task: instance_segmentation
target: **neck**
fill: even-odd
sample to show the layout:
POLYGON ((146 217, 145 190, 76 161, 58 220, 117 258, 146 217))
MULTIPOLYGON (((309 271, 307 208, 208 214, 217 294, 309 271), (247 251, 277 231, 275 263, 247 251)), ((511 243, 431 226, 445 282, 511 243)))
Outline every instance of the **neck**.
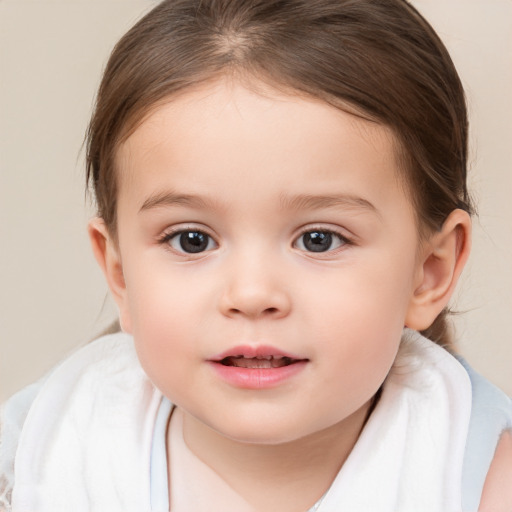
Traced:
POLYGON ((371 403, 369 402, 341 422, 297 440, 280 444, 256 444, 241 442, 228 438, 217 432, 184 411, 183 433, 186 444, 194 454, 217 473, 232 488, 258 511, 277 510, 283 512, 309 509, 325 494, 356 443, 369 412, 371 403))

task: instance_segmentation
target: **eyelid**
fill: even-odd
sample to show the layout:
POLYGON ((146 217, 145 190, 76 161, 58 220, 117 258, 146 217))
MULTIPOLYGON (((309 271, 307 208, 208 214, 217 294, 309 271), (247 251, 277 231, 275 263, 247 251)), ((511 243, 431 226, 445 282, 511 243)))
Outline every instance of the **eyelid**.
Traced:
POLYGON ((314 231, 331 233, 340 237, 348 242, 355 243, 356 239, 356 236, 352 234, 345 228, 338 226, 334 226, 328 223, 323 224, 321 223, 314 223, 301 226, 297 231, 298 232, 294 239, 296 239, 306 233, 314 231))

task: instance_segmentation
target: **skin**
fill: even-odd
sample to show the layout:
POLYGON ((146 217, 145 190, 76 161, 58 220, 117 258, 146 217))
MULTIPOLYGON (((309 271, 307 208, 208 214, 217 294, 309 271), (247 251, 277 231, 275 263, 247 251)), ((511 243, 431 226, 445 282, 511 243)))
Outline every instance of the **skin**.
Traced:
POLYGON ((496 449, 495 455, 488 472, 482 494, 479 512, 510 512, 512 508, 512 432, 508 431, 503 433, 496 449))
POLYGON ((454 210, 440 231, 420 241, 416 216, 398 172, 393 134, 386 127, 371 123, 317 101, 267 89, 262 95, 233 82, 220 80, 181 95, 155 109, 118 150, 117 166, 121 176, 118 203, 118 240, 113 239, 100 219, 92 220, 89 231, 95 252, 119 307, 123 330, 133 334, 141 364, 156 386, 184 412, 184 439, 190 449, 258 510, 303 511, 313 504, 327 489, 357 440, 371 403, 395 359, 404 325, 420 330, 431 324, 450 298, 470 249, 470 220, 465 212, 454 210), (299 373, 270 389, 243 389, 223 381, 208 362, 218 354, 240 344, 252 346, 270 345, 306 361, 299 373), (192 254, 183 249, 178 234, 203 232, 207 243, 205 250, 192 254), (325 252, 311 252, 303 233, 333 232, 332 243, 325 252))

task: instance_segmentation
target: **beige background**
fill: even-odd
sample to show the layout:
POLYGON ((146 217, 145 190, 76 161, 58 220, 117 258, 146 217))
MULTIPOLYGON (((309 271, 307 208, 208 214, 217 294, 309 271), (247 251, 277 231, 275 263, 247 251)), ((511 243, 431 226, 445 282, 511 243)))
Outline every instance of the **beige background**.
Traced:
MULTIPOLYGON (((107 289, 89 251, 85 227, 90 214, 83 193, 83 161, 80 149, 102 67, 113 44, 140 14, 156 3, 148 0, 0 0, 0 401, 43 374, 70 351, 89 340, 115 316, 115 308, 107 297, 107 289)), ((512 395, 512 94, 512 1, 506 0, 419 0, 414 2, 432 23, 449 48, 466 86, 472 121, 471 144, 472 187, 479 209, 472 259, 462 281, 455 307, 466 312, 456 319, 461 350, 473 366, 512 395)))

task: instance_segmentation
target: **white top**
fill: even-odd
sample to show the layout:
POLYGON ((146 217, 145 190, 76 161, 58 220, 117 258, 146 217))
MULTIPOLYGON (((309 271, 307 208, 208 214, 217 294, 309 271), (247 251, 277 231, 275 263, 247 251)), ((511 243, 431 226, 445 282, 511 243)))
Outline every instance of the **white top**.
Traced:
MULTIPOLYGON (((164 455, 160 463, 166 473, 165 434, 158 450, 157 417, 161 414, 164 430, 171 407, 162 413, 162 395, 148 380, 138 362, 131 337, 120 333, 99 339, 80 350, 51 373, 37 391, 26 392, 12 398, 3 409, 1 418, 2 434, 0 446, 0 507, 8 501, 12 480, 12 458, 16 453, 16 467, 12 497, 13 512, 50 512, 67 511, 73 502, 73 512, 138 512, 167 510, 165 502, 158 504, 158 488, 163 501, 168 493, 166 475, 153 468, 158 467, 156 451, 164 455), (18 440, 17 430, 22 422, 23 428, 18 440)), ((399 357, 384 386, 382 396, 353 450, 318 508, 319 512, 342 510, 381 512, 431 512, 472 511, 462 506, 461 487, 466 440, 476 434, 470 423, 472 393, 468 373, 458 361, 437 345, 415 334, 404 341, 399 357)), ((173 491, 186 469, 179 464, 180 449, 171 442, 171 495, 176 496, 185 486, 173 491)), ((511 425, 510 416, 501 426, 511 425)))

